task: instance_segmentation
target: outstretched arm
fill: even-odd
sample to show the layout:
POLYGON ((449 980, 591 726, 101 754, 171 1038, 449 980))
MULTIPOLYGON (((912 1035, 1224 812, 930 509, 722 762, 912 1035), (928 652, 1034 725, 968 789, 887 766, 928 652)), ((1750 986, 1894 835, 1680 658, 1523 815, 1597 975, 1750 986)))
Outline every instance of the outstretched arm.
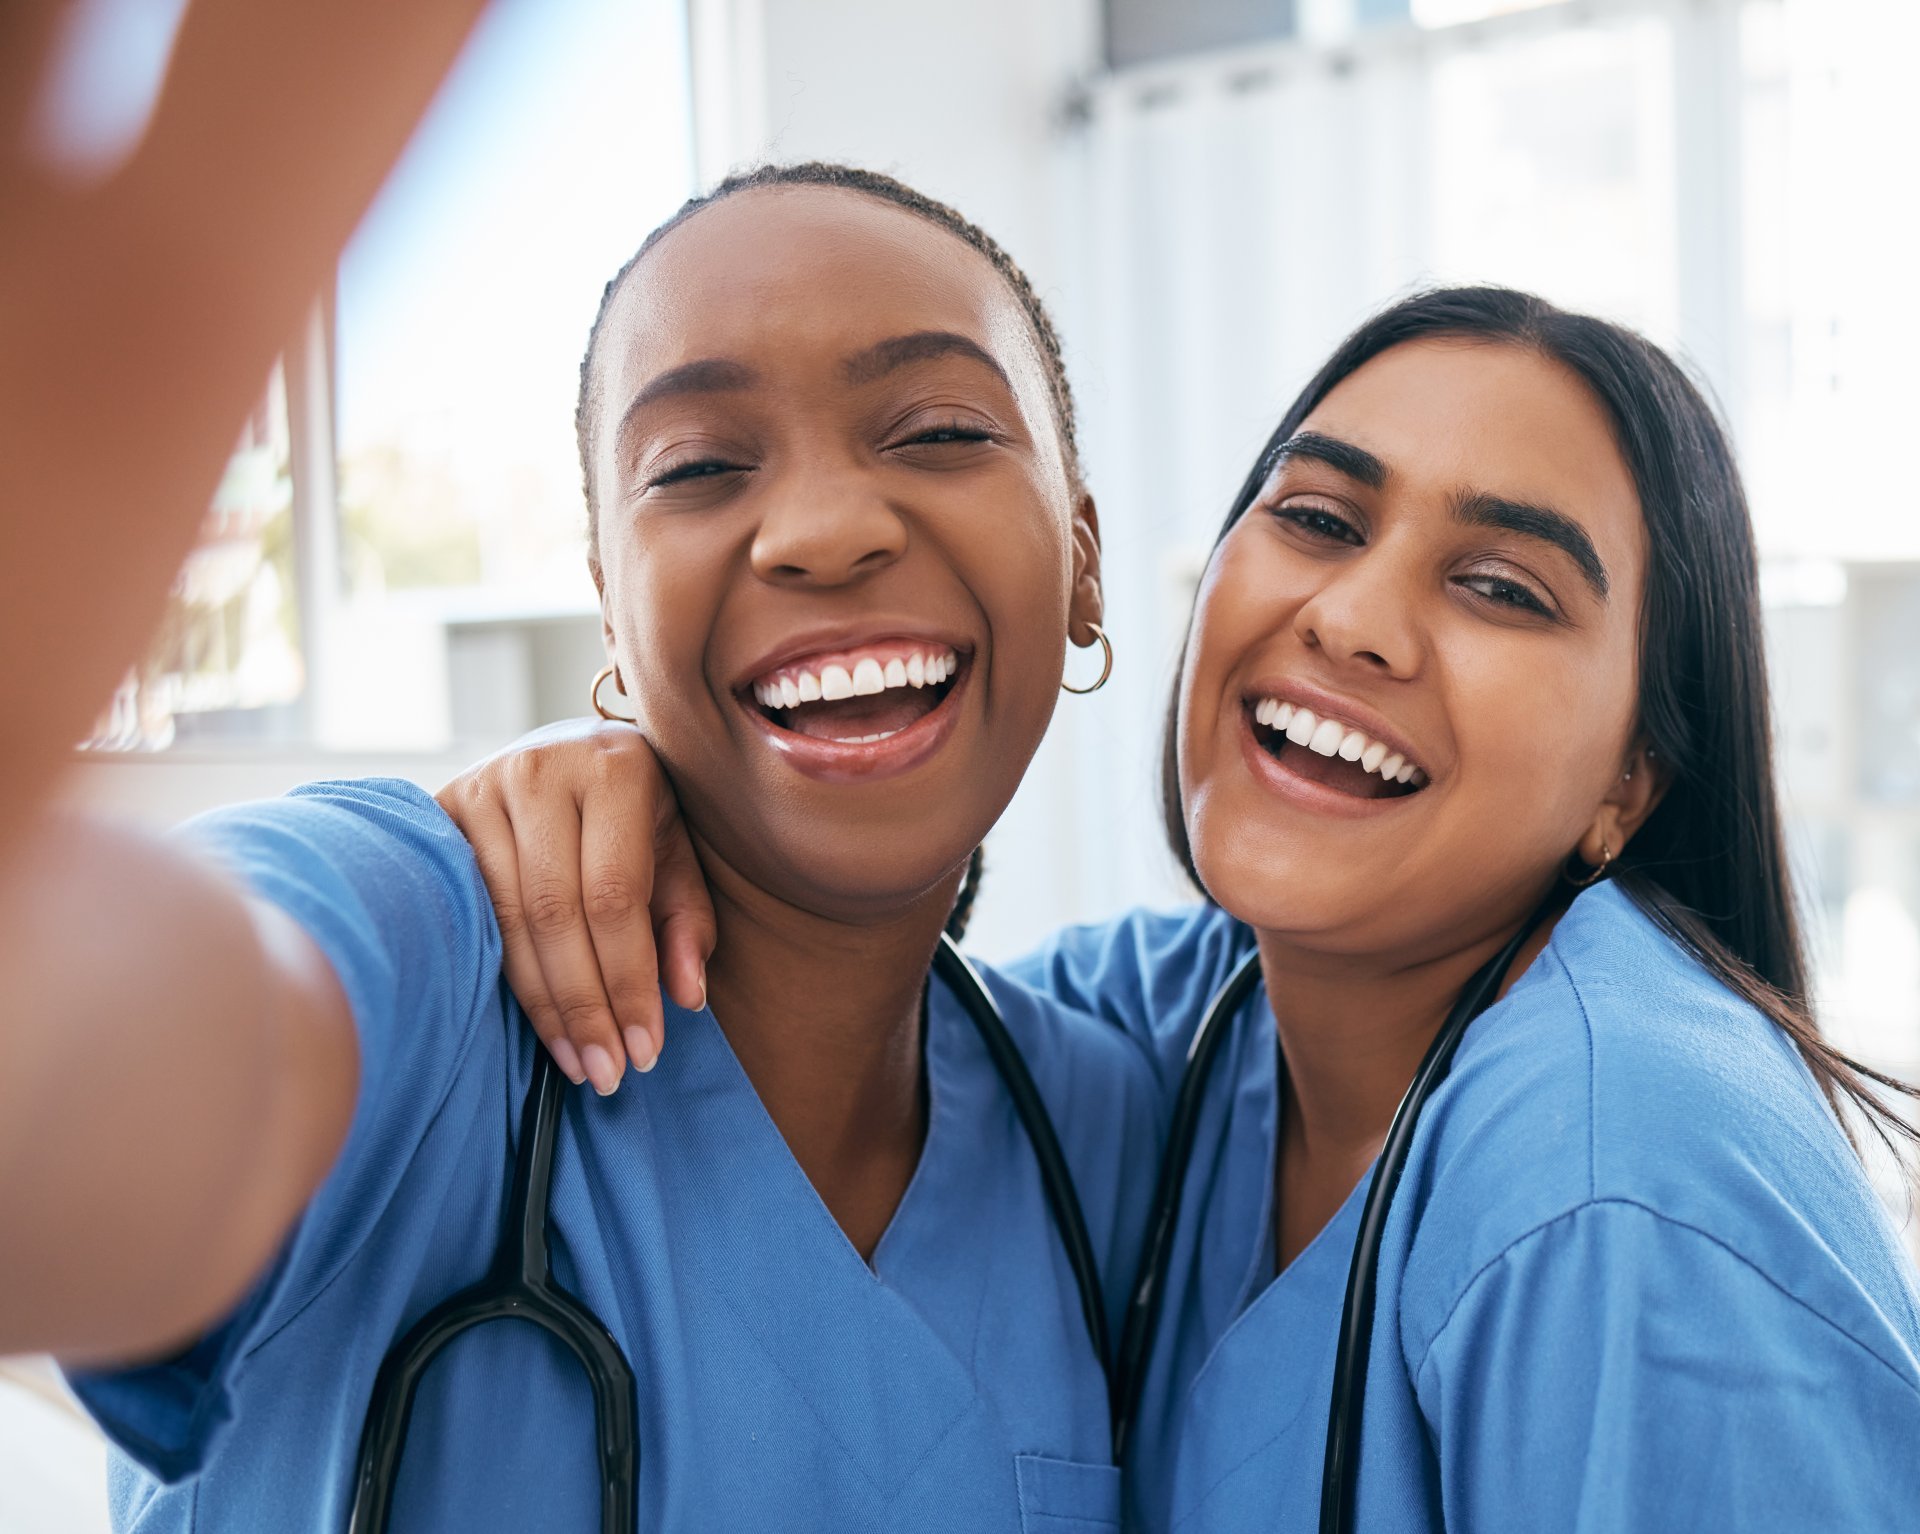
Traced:
POLYGON ((357 1051, 351 1017, 335 976, 305 933, 276 909, 248 899, 185 852, 127 831, 54 817, 23 845, 0 895, 0 930, 13 950, 42 958, 10 973, 5 1065, 0 1078, 0 1354, 30 1350, 120 1360, 163 1351, 188 1340, 226 1310, 265 1264, 337 1154, 355 1103, 357 1051))
POLYGON ((100 185, 75 185, 36 146, 31 125, 72 6, 51 0, 14 0, 0 13, 0 656, 0 857, 4 857, 157 622, 169 584, 192 543, 238 429, 267 376, 455 56, 485 0, 194 0, 181 24, 169 75, 146 135, 128 161, 100 185))

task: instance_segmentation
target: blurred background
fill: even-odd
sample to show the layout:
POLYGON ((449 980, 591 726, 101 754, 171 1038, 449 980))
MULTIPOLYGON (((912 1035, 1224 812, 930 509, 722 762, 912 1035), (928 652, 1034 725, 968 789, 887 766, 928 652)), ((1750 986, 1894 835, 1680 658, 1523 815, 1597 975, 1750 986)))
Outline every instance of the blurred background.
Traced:
MULTIPOLYGON (((1026 268, 1062 326, 1103 526, 1116 674, 1104 692, 1064 702, 1028 783, 991 843, 973 946, 1008 956, 1056 924, 1187 897, 1155 826, 1157 736, 1194 582, 1230 495, 1284 406, 1342 334, 1371 309, 1422 281, 1499 280, 1632 324, 1679 352, 1720 401, 1743 453, 1760 539, 1796 858, 1816 946, 1824 1021, 1843 1047, 1902 1076, 1920 1075, 1920 490, 1901 456, 1920 403, 1920 308, 1911 299, 1920 154, 1920 8, 1879 0, 975 0, 962 9, 894 0, 497 0, 427 122, 261 394, 152 649, 102 718, 75 771, 79 797, 155 824, 315 777, 391 772, 436 788, 463 765, 538 723, 581 713, 600 652, 571 424, 578 359, 604 283, 657 221, 729 168, 765 158, 839 157, 896 173, 983 223, 1026 268)), ((36 1365, 1 1364, 0 1531, 104 1528, 98 1448, 36 1365)), ((185 0, 81 0, 50 110, 100 156, 142 121, 185 0)))

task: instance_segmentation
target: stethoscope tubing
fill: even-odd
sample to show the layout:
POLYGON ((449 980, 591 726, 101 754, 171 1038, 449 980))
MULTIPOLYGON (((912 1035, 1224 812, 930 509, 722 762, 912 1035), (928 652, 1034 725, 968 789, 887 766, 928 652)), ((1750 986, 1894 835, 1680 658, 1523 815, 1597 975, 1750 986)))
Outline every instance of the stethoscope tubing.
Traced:
MULTIPOLYGON (((1330 1402, 1319 1521, 1320 1534, 1350 1534, 1357 1483, 1358 1453, 1379 1261, 1387 1217, 1409 1155, 1420 1114, 1449 1071, 1467 1027, 1492 1004, 1519 951, 1553 906, 1550 898, 1467 982, 1427 1051, 1389 1126, 1361 1213, 1342 1310, 1330 1402)), ((1189 1046, 1148 1225, 1147 1239, 1130 1299, 1115 1366, 1115 1461, 1124 1465, 1164 1304, 1185 1180, 1210 1078, 1232 1022, 1261 980, 1260 955, 1251 949, 1212 997, 1189 1046)))
MULTIPOLYGON (((594 1313, 552 1280, 549 1245, 549 1197, 565 1080, 545 1049, 536 1049, 533 1080, 523 1105, 518 1155, 496 1255, 487 1277, 431 1309, 386 1355, 376 1377, 357 1457, 349 1534, 388 1534, 402 1452, 418 1385, 437 1354, 461 1332, 486 1322, 514 1318, 544 1327, 575 1354, 592 1386, 602 1487, 601 1534, 631 1534, 636 1526, 640 1457, 635 1378, 618 1342, 594 1313)), ((1033 1148, 1049 1210, 1073 1272, 1087 1332, 1113 1401, 1112 1364, 1100 1271, 1071 1172, 1042 1096, 985 983, 949 937, 943 934, 932 967, 959 1000, 979 1033, 1033 1148)))
POLYGON ((1137 1279, 1129 1300, 1114 1369, 1113 1395, 1115 1462, 1123 1465, 1149 1365, 1172 1258, 1172 1245, 1182 1207, 1184 1183, 1215 1057, 1229 1032, 1225 1022, 1235 1016, 1260 981, 1260 964, 1257 949, 1246 957, 1214 995, 1189 1046, 1154 1195, 1152 1210, 1137 1279))
POLYGON ((1446 1078, 1468 1027, 1492 1004, 1519 951, 1546 914, 1543 908, 1518 930, 1469 980, 1429 1047, 1395 1113, 1376 1163, 1360 1218, 1339 1327, 1323 1469, 1319 1534, 1350 1534, 1358 1482, 1359 1450, 1380 1257, 1392 1201, 1408 1161, 1419 1118, 1430 1098, 1446 1078))
POLYGON ((388 1353, 377 1375, 359 1449, 348 1534, 387 1534, 404 1443, 418 1386, 437 1354, 460 1333, 489 1321, 512 1319, 540 1325, 572 1351, 589 1379, 594 1399, 597 1453, 601 1469, 601 1534, 631 1534, 636 1526, 639 1450, 635 1378, 623 1351, 599 1318, 551 1279, 548 1220, 552 1170, 561 1105, 567 1082, 545 1050, 536 1050, 533 1081, 522 1109, 521 1146, 494 1261, 487 1277, 431 1309, 388 1353))

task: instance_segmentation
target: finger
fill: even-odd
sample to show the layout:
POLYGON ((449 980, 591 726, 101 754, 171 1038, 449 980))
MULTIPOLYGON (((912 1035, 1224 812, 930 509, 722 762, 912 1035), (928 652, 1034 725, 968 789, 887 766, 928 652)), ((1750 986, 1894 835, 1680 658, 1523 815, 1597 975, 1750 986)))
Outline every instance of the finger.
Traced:
POLYGON ((577 1052, 565 1032, 548 988, 526 923, 520 897, 521 883, 512 827, 499 800, 484 792, 462 792, 457 797, 453 784, 440 797, 471 845, 495 910, 503 947, 503 970, 509 986, 540 1039, 567 1077, 578 1086, 586 1079, 577 1052))
POLYGON ((650 905, 658 948, 670 995, 680 1006, 697 1012, 706 1006, 706 967, 717 941, 717 926, 706 879, 683 823, 676 814, 656 838, 657 863, 650 905))
POLYGON ((643 1073, 653 1067, 665 1042, 654 934, 648 915, 647 892, 653 881, 651 838, 644 834, 647 821, 635 816, 627 796, 589 789, 581 804, 581 872, 583 907, 602 982, 632 1065, 643 1073))
POLYGON ((606 992, 585 916, 581 886, 580 805, 571 795, 517 796, 509 812, 515 835, 523 910, 539 965, 565 1035, 573 1044, 586 1077, 603 1097, 618 1088, 627 1054, 606 992))

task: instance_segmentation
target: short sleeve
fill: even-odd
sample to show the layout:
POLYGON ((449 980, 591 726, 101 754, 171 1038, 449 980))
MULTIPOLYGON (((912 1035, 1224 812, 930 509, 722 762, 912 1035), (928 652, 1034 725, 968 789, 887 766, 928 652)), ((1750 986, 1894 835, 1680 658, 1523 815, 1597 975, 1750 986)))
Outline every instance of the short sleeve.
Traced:
POLYGON ((370 780, 309 785, 283 799, 218 811, 188 824, 182 836, 300 924, 330 961, 350 1003, 359 1039, 360 1078, 354 1114, 341 1154, 265 1273, 226 1321, 175 1358, 126 1371, 69 1373, 73 1388, 114 1442, 161 1480, 177 1481, 199 1469, 229 1412, 232 1377, 247 1355, 283 1327, 336 1278, 388 1210, 486 1021, 500 1017, 498 930, 468 845, 430 796, 409 782, 370 780))
POLYGON ((1514 1244, 1471 1283, 1415 1367, 1416 1392, 1438 1457, 1447 1527, 1486 1531, 1672 1529, 1873 1533, 1910 1525, 1920 1501, 1920 1398, 1912 1359, 1892 1339, 1854 1336, 1711 1236, 1626 1201, 1585 1204, 1514 1244))
POLYGON ((1133 911, 1111 922, 1066 928, 1050 937, 1038 950, 1004 967, 1014 978, 1068 1006, 1121 1027, 1147 1050, 1164 1085, 1180 1081, 1186 1049, 1211 997, 1252 949, 1252 932, 1215 906, 1197 906, 1176 912, 1133 911))

